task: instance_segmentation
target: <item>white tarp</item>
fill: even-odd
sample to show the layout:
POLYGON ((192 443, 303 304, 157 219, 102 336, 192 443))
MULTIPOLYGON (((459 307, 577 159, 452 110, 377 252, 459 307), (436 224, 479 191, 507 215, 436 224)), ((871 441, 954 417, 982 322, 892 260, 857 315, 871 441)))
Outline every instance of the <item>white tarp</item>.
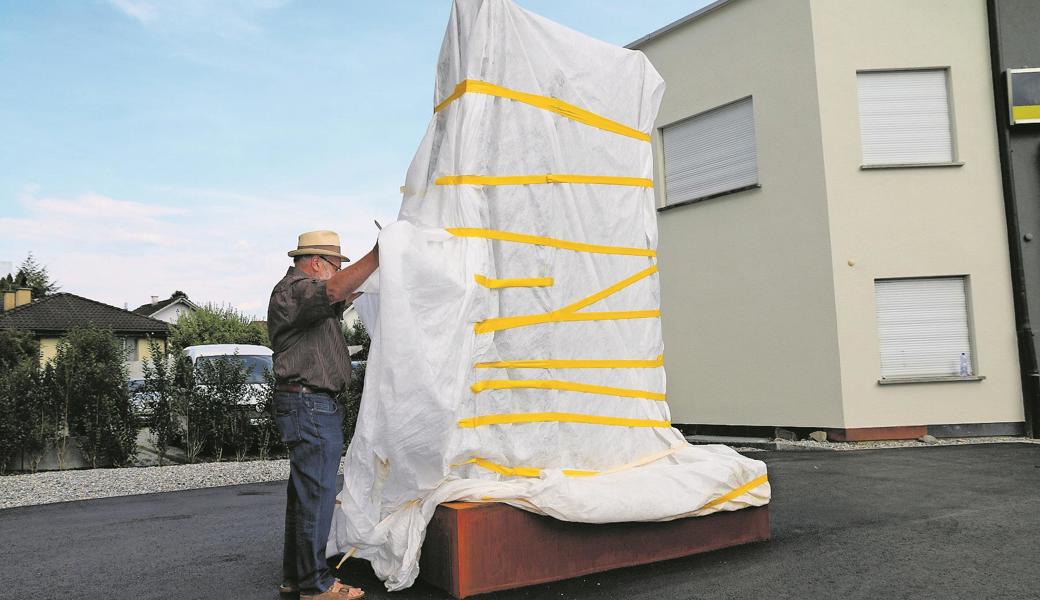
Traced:
POLYGON ((670 424, 665 392, 658 278, 654 253, 657 241, 651 146, 648 139, 665 85, 644 55, 589 38, 517 7, 508 0, 455 0, 439 59, 434 103, 438 108, 408 172, 400 220, 380 232, 380 267, 356 305, 373 338, 358 425, 346 459, 345 482, 328 547, 329 555, 357 549, 392 591, 411 585, 418 573, 418 553, 435 506, 448 500, 499 501, 564 520, 584 522, 659 521, 766 504, 770 494, 765 465, 722 446, 690 446, 670 424))

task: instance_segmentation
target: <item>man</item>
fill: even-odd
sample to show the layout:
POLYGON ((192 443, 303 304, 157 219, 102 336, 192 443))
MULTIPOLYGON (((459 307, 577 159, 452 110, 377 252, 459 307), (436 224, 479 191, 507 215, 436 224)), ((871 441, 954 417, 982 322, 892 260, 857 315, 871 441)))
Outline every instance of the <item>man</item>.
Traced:
POLYGON ((289 252, 295 263, 272 291, 268 312, 268 328, 273 354, 275 382, 274 417, 283 440, 290 449, 290 476, 287 488, 282 593, 300 593, 301 599, 355 600, 365 595, 362 590, 348 586, 335 579, 327 566, 325 552, 336 500, 338 471, 344 442, 342 432, 343 411, 335 397, 346 389, 350 379, 350 359, 341 328, 341 318, 347 302, 357 297, 355 291, 378 266, 377 246, 351 267, 341 268, 342 262, 350 260, 340 252, 339 236, 333 231, 312 231, 300 235, 297 249, 289 252))

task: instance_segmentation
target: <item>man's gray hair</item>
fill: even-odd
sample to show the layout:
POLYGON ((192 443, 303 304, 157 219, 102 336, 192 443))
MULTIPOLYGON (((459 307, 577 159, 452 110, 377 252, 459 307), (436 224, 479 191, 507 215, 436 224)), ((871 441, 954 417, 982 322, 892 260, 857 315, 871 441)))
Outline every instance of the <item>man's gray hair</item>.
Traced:
POLYGON ((294 257, 294 266, 299 266, 308 260, 312 257, 317 255, 298 255, 294 257))

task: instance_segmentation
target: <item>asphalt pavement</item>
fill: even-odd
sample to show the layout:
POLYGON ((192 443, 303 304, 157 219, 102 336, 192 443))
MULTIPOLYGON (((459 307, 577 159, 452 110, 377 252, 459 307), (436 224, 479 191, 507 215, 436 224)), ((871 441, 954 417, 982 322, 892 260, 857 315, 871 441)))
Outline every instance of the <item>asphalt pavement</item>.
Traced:
MULTIPOLYGON (((1018 443, 844 452, 762 452, 752 455, 767 462, 773 492, 771 541, 696 556, 483 596, 486 600, 617 598, 631 599, 940 598, 1040 599, 1040 445, 1018 443)), ((268 483, 74 502, 0 510, 0 599, 280 599, 276 589, 279 578, 284 483, 268 483)), ((340 574, 352 584, 364 586, 370 598, 418 599, 447 598, 446 594, 420 582, 404 592, 387 593, 363 561, 352 559, 340 574)))

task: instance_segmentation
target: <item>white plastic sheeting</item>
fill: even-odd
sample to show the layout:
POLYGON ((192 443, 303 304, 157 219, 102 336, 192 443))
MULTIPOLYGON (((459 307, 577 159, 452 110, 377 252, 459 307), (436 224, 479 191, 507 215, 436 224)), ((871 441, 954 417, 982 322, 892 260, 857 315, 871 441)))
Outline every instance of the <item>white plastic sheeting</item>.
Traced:
POLYGON ((372 338, 364 395, 328 550, 330 555, 355 549, 393 591, 411 585, 418 573, 418 556, 429 520, 438 503, 452 500, 499 501, 564 520, 584 522, 659 521, 766 504, 770 498, 765 465, 722 446, 692 446, 668 423, 655 252, 657 237, 649 137, 664 85, 643 54, 597 41, 526 11, 507 0, 455 0, 439 60, 432 121, 409 169, 400 219, 380 232, 380 267, 356 304, 372 338))

